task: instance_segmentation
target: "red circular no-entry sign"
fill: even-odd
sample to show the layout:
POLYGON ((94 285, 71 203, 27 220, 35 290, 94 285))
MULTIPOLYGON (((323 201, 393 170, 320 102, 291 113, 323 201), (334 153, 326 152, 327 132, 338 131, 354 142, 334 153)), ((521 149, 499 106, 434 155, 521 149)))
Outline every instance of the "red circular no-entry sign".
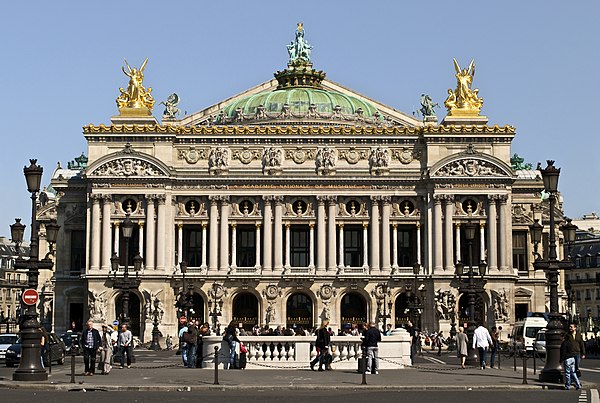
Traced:
POLYGON ((38 292, 34 289, 28 289, 23 292, 22 296, 22 300, 24 304, 29 305, 34 305, 38 302, 39 298, 39 296, 38 292))

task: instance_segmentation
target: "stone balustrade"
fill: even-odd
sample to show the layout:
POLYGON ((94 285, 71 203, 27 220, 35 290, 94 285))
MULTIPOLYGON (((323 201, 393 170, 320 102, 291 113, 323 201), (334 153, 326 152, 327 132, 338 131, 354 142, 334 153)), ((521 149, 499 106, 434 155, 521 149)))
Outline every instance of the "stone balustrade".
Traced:
MULTIPOLYGON (((316 357, 315 336, 240 336, 239 338, 248 350, 247 357, 247 369, 264 369, 275 368, 290 369, 309 368, 310 361, 316 357)), ((410 365, 410 335, 403 329, 395 329, 392 336, 383 336, 379 346, 379 369, 401 369, 406 365, 410 365)), ((331 340, 333 361, 332 365, 333 369, 358 369, 358 360, 361 356, 361 336, 333 336, 331 340)), ((219 346, 219 365, 226 369, 229 361, 229 346, 220 336, 208 336, 203 338, 203 344, 204 368, 214 368, 214 347, 219 346)))

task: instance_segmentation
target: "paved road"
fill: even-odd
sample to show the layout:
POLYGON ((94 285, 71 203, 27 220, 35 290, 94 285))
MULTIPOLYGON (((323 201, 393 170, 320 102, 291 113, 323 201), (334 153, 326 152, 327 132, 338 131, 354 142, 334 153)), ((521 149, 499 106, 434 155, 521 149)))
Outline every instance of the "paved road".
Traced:
POLYGON ((336 402, 355 402, 378 401, 386 402, 401 401, 408 401, 412 403, 451 402, 519 403, 526 402, 563 403, 598 403, 598 391, 550 391, 546 390, 532 391, 404 391, 397 392, 348 390, 344 391, 334 391, 318 390, 306 392, 276 390, 236 391, 167 392, 110 392, 92 391, 64 392, 46 391, 38 392, 9 390, 2 392, 2 400, 10 402, 31 402, 42 398, 44 402, 74 402, 78 403, 111 402, 173 402, 199 400, 206 401, 213 403, 238 401, 249 402, 280 403, 288 399, 295 403, 336 402), (595 400, 590 396, 595 392, 595 400))

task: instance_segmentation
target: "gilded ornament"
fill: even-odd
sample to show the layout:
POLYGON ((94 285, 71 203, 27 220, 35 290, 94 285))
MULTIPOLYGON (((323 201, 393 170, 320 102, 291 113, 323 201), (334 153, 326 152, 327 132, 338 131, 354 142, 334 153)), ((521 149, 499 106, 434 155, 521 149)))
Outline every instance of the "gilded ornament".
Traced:
POLYGON ((471 89, 473 79, 475 72, 475 64, 473 59, 467 69, 461 69, 456 59, 453 59, 456 72, 457 86, 455 90, 448 89, 448 96, 444 104, 448 110, 448 116, 479 116, 480 111, 483 104, 483 99, 478 96, 479 89, 471 89))
POLYGON ((124 65, 122 68, 124 74, 130 78, 127 89, 119 88, 120 94, 116 101, 118 107, 121 115, 140 116, 146 116, 150 115, 155 102, 151 94, 152 88, 144 89, 143 82, 144 77, 143 73, 148 61, 147 57, 139 69, 130 66, 126 60, 125 61, 127 72, 124 65))

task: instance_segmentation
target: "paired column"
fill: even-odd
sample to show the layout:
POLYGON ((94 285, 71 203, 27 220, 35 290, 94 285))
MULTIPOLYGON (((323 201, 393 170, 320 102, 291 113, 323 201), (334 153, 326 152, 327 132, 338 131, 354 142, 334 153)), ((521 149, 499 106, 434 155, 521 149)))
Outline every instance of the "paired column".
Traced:
POLYGON ((274 238, 273 242, 274 254, 274 270, 283 270, 283 238, 282 228, 283 208, 283 196, 274 196, 275 204, 274 229, 274 238))
POLYGON ((381 244, 381 249, 382 253, 381 260, 381 270, 385 272, 389 273, 391 268, 390 261, 390 234, 391 198, 390 196, 382 196, 382 221, 381 244))
POLYGON ((291 233, 291 227, 290 223, 286 223, 285 226, 285 232, 286 236, 285 241, 285 268, 288 269, 291 267, 291 260, 290 262, 291 254, 291 241, 290 237, 291 233))
POLYGON ((112 195, 102 195, 102 229, 101 264, 101 270, 109 270, 111 266, 110 264, 110 260, 112 249, 112 240, 111 221, 112 195))
POLYGON ((485 223, 481 222, 483 223, 480 223, 480 261, 486 260, 485 251, 486 247, 485 246, 485 223))
POLYGON ((326 242, 326 207, 325 209, 326 196, 317 196, 317 201, 318 205, 317 210, 317 271, 322 272, 326 271, 326 249, 327 251, 326 242))
MULTIPOLYGON (((371 196, 371 253, 371 272, 376 272, 380 270, 379 249, 379 200, 382 198, 379 196, 371 196)), ((363 235, 363 244, 367 244, 367 238, 363 235)), ((368 260, 363 260, 363 265, 368 266, 368 260)), ((364 258, 367 258, 369 255, 365 254, 364 258)), ((364 231, 364 235, 368 235, 366 231, 364 231)))
POLYGON ((489 271, 498 271, 498 263, 497 254, 498 248, 497 225, 497 204, 498 195, 488 195, 488 263, 489 271))
POLYGON ((445 270, 449 272, 453 272, 454 267, 453 254, 453 231, 454 197, 451 195, 444 195, 444 236, 445 240, 444 244, 445 258, 445 270))
POLYGON ((234 270, 237 266, 237 224, 232 222, 231 227, 231 263, 230 267, 234 270))
POLYGON ((396 223, 392 224, 392 268, 397 271, 398 265, 398 227, 396 223))
POLYGON ((422 264, 421 259, 421 226, 420 222, 416 222, 416 243, 417 255, 416 260, 417 258, 417 263, 422 264))
POLYGON ((167 245, 166 220, 166 195, 157 195, 158 207, 157 227, 156 258, 156 270, 165 270, 165 260, 167 245))
POLYGON ((183 261, 187 261, 187 258, 183 256, 183 224, 179 223, 178 225, 177 223, 177 235, 178 233, 177 242, 177 254, 179 262, 178 263, 183 261))
MULTIPOLYGON (((337 196, 327 196, 328 206, 328 229, 327 233, 328 241, 328 271, 335 272, 337 268, 336 255, 336 226, 337 204, 337 196)), ((341 237, 340 242, 343 246, 343 237, 341 237)), ((341 261, 342 266, 344 261, 341 261)))
POLYGON ((434 221, 433 226, 433 235, 434 239, 433 248, 433 273, 439 273, 443 271, 442 251, 443 251, 442 234, 442 199, 440 195, 434 195, 433 199, 434 207, 433 217, 434 221))
POLYGON ((202 258, 201 269, 204 270, 207 268, 207 224, 203 222, 202 225, 202 258))
POLYGON ((100 204, 102 196, 97 194, 91 194, 90 196, 92 200, 92 218, 91 239, 90 270, 100 270, 100 259, 101 237, 101 209, 100 204))
POLYGON ((255 259, 255 268, 258 269, 261 267, 261 254, 260 250, 261 240, 261 223, 256 223, 255 225, 256 229, 256 233, 255 240, 256 238, 255 259))
POLYGON ((461 224, 459 223, 455 223, 455 262, 460 262, 462 261, 461 256, 461 238, 460 234, 461 224))
POLYGON ((220 196, 221 204, 220 237, 220 263, 219 267, 221 271, 228 272, 229 268, 229 219, 230 209, 229 196, 220 196))
MULTIPOLYGON (((272 270, 272 233, 273 229, 272 218, 272 204, 273 196, 263 196, 264 206, 264 233, 265 241, 263 244, 263 265, 262 263, 263 270, 272 270)), ((258 242, 257 245, 261 245, 258 242)))
POLYGON ((315 261, 314 256, 315 258, 314 237, 314 223, 312 222, 310 223, 309 224, 309 268, 311 272, 314 270, 315 266, 315 261))
POLYGON ((146 255, 143 249, 144 245, 144 222, 140 221, 139 223, 138 221, 138 234, 139 232, 138 252, 142 258, 146 255))
POLYGON ((210 207, 209 217, 210 243, 211 249, 209 255, 209 271, 218 271, 218 265, 219 236, 218 225, 218 201, 220 197, 219 196, 209 195, 210 207))
MULTIPOLYGON (((156 195, 146 195, 146 242, 145 265, 146 269, 155 269, 156 238, 155 235, 155 205, 156 195)), ((183 256, 179 255, 179 260, 180 262, 183 256)))
POLYGON ((339 234, 338 263, 338 267, 343 269, 345 267, 344 256, 344 225, 345 224, 342 223, 338 224, 339 228, 339 234))
MULTIPOLYGON (((366 271, 368 268, 368 244, 367 240, 368 236, 368 225, 367 223, 363 223, 363 267, 366 271)), ((374 250, 373 253, 377 253, 374 250)))
POLYGON ((508 197, 507 195, 499 195, 500 208, 499 221, 500 232, 498 238, 499 262, 499 271, 505 271, 509 269, 508 264, 509 260, 508 256, 509 252, 507 252, 508 248, 508 239, 509 233, 512 237, 512 232, 508 223, 509 218, 508 207, 507 203, 508 197))

